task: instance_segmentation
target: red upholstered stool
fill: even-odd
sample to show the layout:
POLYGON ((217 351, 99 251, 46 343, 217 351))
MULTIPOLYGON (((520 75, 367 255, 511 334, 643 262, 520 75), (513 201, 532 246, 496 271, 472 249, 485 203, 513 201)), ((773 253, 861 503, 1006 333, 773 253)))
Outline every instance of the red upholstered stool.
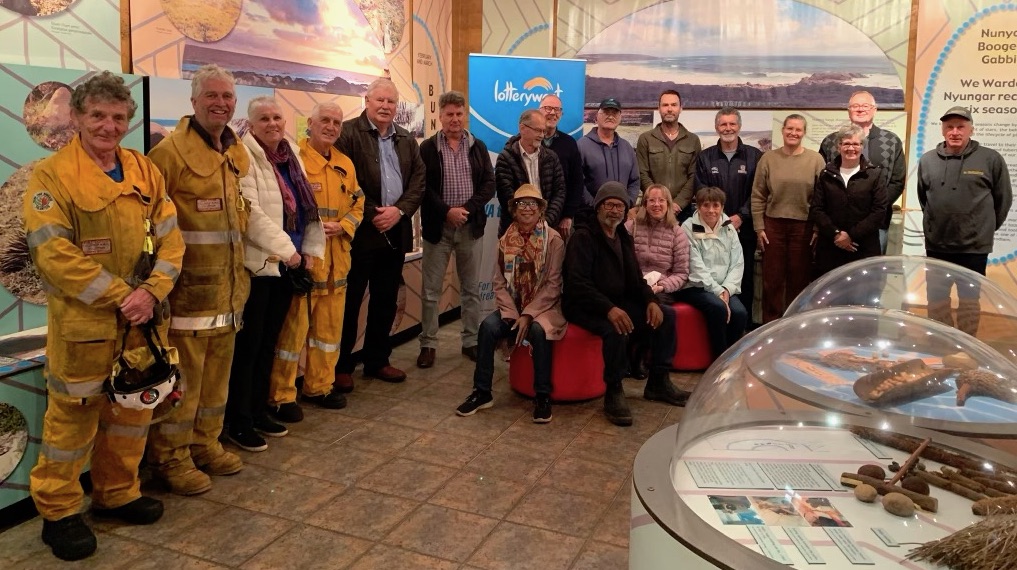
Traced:
POLYGON ((677 345, 672 364, 673 369, 681 371, 691 371, 704 370, 712 364, 713 358, 704 316, 701 312, 690 305, 682 302, 678 302, 671 305, 676 310, 676 325, 677 345))
MULTIPOLYGON (((601 338, 573 324, 568 324, 565 335, 562 339, 552 342, 552 401, 573 401, 593 399, 602 396, 606 389, 603 379, 603 362, 601 338)), ((532 398, 535 394, 533 387, 533 363, 528 346, 519 346, 512 352, 509 369, 510 385, 518 393, 532 398)))

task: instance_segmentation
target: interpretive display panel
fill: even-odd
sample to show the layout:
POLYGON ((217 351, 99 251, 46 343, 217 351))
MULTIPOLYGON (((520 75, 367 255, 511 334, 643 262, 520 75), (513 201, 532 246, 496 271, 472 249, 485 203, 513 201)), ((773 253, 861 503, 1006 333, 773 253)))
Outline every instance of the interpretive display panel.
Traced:
MULTIPOLYGON (((913 546, 940 539, 984 518, 972 514, 972 499, 933 486, 928 492, 929 508, 918 507, 912 515, 900 516, 887 511, 879 496, 871 503, 857 499, 849 476, 873 467, 891 477, 891 460, 903 465, 910 453, 861 437, 874 432, 852 425, 831 426, 749 422, 705 437, 691 445, 672 466, 672 480, 678 498, 691 513, 730 540, 782 564, 800 567, 821 563, 831 570, 874 565, 880 567, 900 564, 914 568, 935 567, 904 560, 913 546)), ((950 466, 924 458, 920 469, 926 474, 952 472, 950 466)), ((881 431, 889 436, 901 428, 881 431)))

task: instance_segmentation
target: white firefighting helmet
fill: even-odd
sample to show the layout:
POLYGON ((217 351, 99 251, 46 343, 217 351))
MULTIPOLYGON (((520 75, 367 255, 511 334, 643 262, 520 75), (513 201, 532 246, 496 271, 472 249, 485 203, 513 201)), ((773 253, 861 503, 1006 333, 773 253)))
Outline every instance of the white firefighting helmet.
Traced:
POLYGON ((147 343, 139 347, 123 351, 114 364, 111 376, 105 383, 106 392, 111 401, 126 408, 138 410, 154 409, 164 402, 174 407, 180 400, 182 396, 178 389, 180 374, 177 365, 179 361, 177 349, 173 347, 164 347, 153 341, 151 332, 143 327, 147 343))

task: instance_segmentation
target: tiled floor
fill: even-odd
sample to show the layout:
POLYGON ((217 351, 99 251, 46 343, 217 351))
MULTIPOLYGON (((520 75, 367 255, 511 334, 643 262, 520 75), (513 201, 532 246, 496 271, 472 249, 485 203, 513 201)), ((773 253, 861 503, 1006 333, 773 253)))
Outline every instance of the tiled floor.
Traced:
MULTIPOLYGON (((154 484, 145 489, 166 502, 166 514, 155 526, 139 527, 92 521, 99 534, 99 551, 81 567, 131 569, 289 568, 412 569, 603 569, 618 570, 628 566, 629 504, 632 460, 643 442, 656 431, 679 420, 682 410, 641 399, 642 382, 626 380, 626 389, 636 422, 631 428, 616 428, 603 418, 601 401, 553 407, 554 421, 544 426, 531 423, 532 403, 509 391, 506 362, 496 364, 495 407, 463 419, 453 409, 471 392, 473 364, 459 354, 457 322, 443 328, 436 367, 422 372, 413 366, 418 348, 415 340, 396 349, 392 363, 410 372, 409 380, 400 385, 360 379, 347 409, 332 412, 305 406, 306 420, 292 426, 290 436, 271 440, 267 453, 241 453, 248 466, 237 476, 215 478, 212 491, 189 499, 167 494, 154 484)), ((0 534, 0 568, 44 568, 68 566, 51 556, 39 538, 41 520, 35 519, 0 534)), ((699 375, 671 374, 676 384, 689 389, 699 375)))

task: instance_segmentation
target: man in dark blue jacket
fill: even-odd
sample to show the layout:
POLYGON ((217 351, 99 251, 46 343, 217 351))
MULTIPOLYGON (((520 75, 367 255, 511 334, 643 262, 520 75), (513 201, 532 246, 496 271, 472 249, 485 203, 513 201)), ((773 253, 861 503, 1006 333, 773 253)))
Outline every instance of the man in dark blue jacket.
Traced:
POLYGON ((420 350, 416 364, 421 368, 430 368, 434 364, 438 339, 438 305, 443 289, 443 283, 450 256, 455 252, 456 270, 460 283, 462 334, 462 354, 475 361, 477 357, 477 336, 480 317, 479 272, 482 255, 478 245, 484 233, 487 220, 485 205, 494 197, 495 187, 493 168, 485 144, 465 130, 466 102, 464 96, 455 90, 439 96, 439 119, 442 129, 420 145, 420 154, 426 169, 424 196, 421 208, 423 255, 422 333, 419 338, 420 350))
POLYGON ((540 110, 544 115, 546 121, 543 145, 557 155, 564 173, 566 192, 560 219, 556 228, 563 238, 567 240, 572 232, 577 213, 583 204, 584 183, 581 157, 576 140, 569 134, 557 129, 563 112, 561 98, 549 93, 540 101, 540 110))
POLYGON ((747 310, 751 319, 754 295, 754 278, 756 243, 756 235, 753 229, 751 210, 751 191, 757 163, 762 154, 760 149, 744 144, 739 135, 742 124, 740 112, 732 107, 724 107, 715 116, 715 128, 719 138, 717 144, 702 151, 697 158, 696 177, 696 188, 719 187, 725 192, 726 200, 724 209, 738 233, 744 257, 744 268, 740 294, 736 295, 747 310))

